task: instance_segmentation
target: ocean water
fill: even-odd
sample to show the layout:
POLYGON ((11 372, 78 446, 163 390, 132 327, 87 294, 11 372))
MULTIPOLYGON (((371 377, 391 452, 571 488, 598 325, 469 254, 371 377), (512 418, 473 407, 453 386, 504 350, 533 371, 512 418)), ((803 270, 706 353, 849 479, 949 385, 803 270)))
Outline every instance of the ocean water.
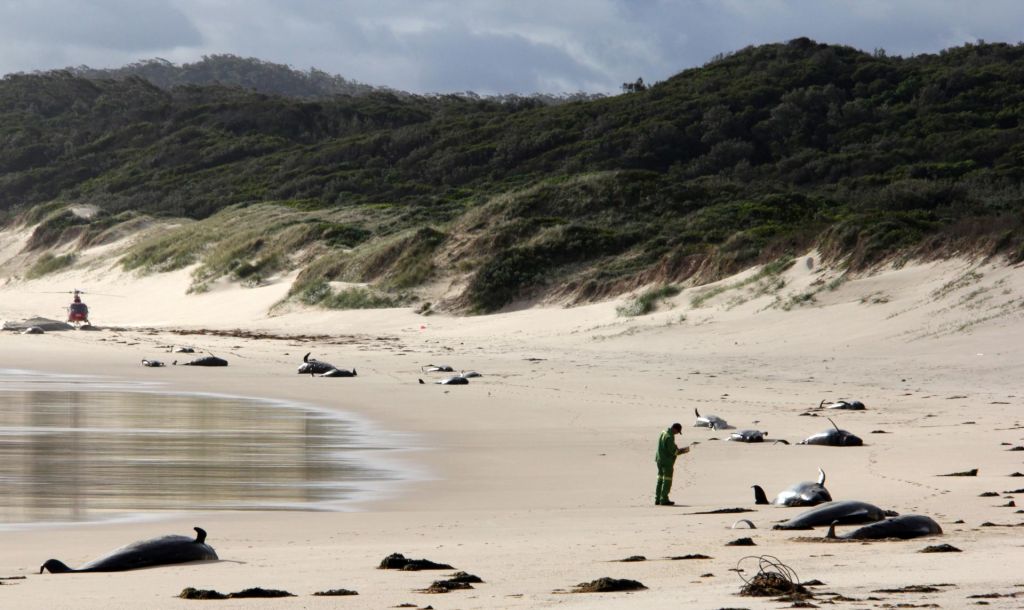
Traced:
POLYGON ((135 518, 188 511, 235 510, 347 510, 353 501, 388 492, 408 474, 388 466, 395 448, 409 445, 399 434, 374 429, 370 424, 307 405, 282 401, 204 394, 168 393, 157 384, 131 384, 92 377, 57 375, 0 369, 0 514, 0 527, 9 528, 41 523, 97 521, 135 518))

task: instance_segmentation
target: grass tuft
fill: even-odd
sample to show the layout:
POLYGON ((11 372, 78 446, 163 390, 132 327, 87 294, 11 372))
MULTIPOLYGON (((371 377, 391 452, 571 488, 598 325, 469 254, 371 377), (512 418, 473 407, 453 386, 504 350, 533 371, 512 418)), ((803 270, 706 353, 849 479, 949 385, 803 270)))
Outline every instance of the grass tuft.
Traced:
POLYGON ((619 316, 628 317, 633 317, 647 314, 657 309, 658 303, 663 300, 676 296, 681 292, 680 288, 674 285, 666 285, 646 291, 625 304, 617 307, 616 311, 619 316))
POLYGON ((26 279, 36 279, 57 271, 66 269, 73 264, 76 258, 74 254, 68 254, 56 256, 51 253, 47 252, 40 256, 26 274, 26 279))

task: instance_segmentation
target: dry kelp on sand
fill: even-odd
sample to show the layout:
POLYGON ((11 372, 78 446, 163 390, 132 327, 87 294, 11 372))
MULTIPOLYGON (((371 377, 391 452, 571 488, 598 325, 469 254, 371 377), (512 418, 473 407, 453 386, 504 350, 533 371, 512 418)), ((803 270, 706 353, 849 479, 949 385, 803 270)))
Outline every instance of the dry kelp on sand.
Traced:
POLYGON ((469 583, 452 580, 435 580, 430 586, 425 589, 420 590, 418 592, 434 594, 447 593, 454 590, 460 590, 471 589, 475 588, 469 583))
POLYGON ((447 580, 456 582, 467 583, 484 583, 484 581, 478 576, 463 571, 459 571, 448 576, 447 580))
POLYGON ((449 575, 446 579, 434 581, 428 588, 419 591, 426 593, 447 593, 454 590, 467 589, 473 589, 471 583, 483 583, 484 581, 478 576, 461 571, 449 575))
POLYGON ((953 476, 962 477, 973 477, 978 475, 978 470, 979 469, 975 468, 970 470, 939 475, 936 476, 955 477, 953 476))
POLYGON ((393 569, 411 571, 426 570, 455 569, 449 564, 438 563, 425 559, 409 559, 400 553, 393 553, 381 561, 377 569, 393 569))
POLYGON ((349 596, 358 595, 357 591, 342 588, 340 589, 333 589, 322 591, 314 592, 313 595, 316 596, 349 596))
POLYGON ((267 598, 294 597, 295 595, 287 591, 270 589, 264 589, 260 587, 248 588, 234 593, 224 594, 214 590, 200 589, 189 587, 182 590, 178 597, 185 599, 197 599, 201 600, 220 599, 259 598, 267 598))
POLYGON ((228 598, 234 599, 239 598, 267 598, 294 597, 295 595, 289 592, 283 590, 267 589, 260 587, 255 587, 228 594, 228 598))
POLYGON ((593 581, 576 585, 572 592, 577 593, 613 592, 643 590, 648 588, 638 581, 627 579, 619 579, 607 577, 603 577, 593 581))
POLYGON ((802 585, 794 570, 773 556, 767 555, 760 556, 747 556, 739 560, 736 570, 745 583, 740 591, 740 595, 760 597, 781 597, 793 601, 810 599, 814 597, 810 591, 802 585), (758 565, 757 573, 749 579, 743 575, 742 565, 751 560, 756 560, 758 565))
POLYGON ((219 599, 227 599, 227 595, 214 590, 198 589, 191 587, 186 587, 177 597, 185 599, 196 599, 200 600, 219 599))

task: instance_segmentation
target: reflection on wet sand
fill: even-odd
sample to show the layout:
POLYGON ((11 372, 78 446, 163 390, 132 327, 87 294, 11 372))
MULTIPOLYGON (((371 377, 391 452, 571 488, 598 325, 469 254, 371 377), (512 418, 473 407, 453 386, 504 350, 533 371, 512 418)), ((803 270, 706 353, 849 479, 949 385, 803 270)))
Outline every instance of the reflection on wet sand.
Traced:
POLYGON ((148 511, 277 509, 314 509, 349 498, 362 481, 377 481, 390 475, 386 470, 368 468, 363 458, 357 458, 356 450, 365 451, 365 440, 349 422, 317 411, 275 402, 206 396, 101 390, 80 392, 77 385, 40 383, 13 385, 0 376, 0 486, 0 522, 79 521, 113 518, 148 511))

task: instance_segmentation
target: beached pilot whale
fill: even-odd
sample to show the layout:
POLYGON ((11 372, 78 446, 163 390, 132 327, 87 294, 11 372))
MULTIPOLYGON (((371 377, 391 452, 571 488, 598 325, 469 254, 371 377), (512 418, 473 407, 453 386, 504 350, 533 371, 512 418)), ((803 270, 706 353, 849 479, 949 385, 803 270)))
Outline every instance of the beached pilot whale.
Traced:
MULTIPOLYGON (((224 359, 212 355, 195 359, 188 362, 182 363, 182 366, 200 366, 209 367, 228 366, 228 362, 224 359)), ((178 364, 177 359, 171 363, 174 365, 178 364)))
POLYGON ((465 385, 469 384, 469 380, 465 377, 461 375, 457 375, 434 382, 437 384, 448 385, 465 385))
POLYGON ((857 400, 848 401, 843 399, 830 403, 826 407, 826 399, 823 399, 820 403, 818 408, 821 409, 856 410, 865 410, 866 408, 862 402, 857 400))
POLYGON ((345 369, 333 368, 319 375, 319 377, 353 377, 357 376, 356 369, 349 370, 345 369))
POLYGON ((454 372, 454 368, 449 365, 435 365, 429 364, 421 367, 421 371, 425 373, 434 372, 454 372))
POLYGON ((193 527, 197 534, 195 539, 179 535, 171 535, 135 542, 114 550, 107 555, 86 564, 77 569, 72 569, 57 559, 49 559, 40 568, 40 575, 45 569, 54 574, 73 572, 105 572, 130 570, 155 566, 206 560, 217 560, 218 557, 214 549, 205 543, 206 533, 202 528, 193 527))
POLYGON ((303 357, 303 364, 298 367, 297 372, 300 374, 309 374, 311 375, 318 374, 322 375, 336 368, 333 364, 315 359, 316 358, 310 358, 311 351, 303 357))
POLYGON ((823 503, 787 521, 773 526, 777 530, 798 530, 811 529, 816 526, 836 524, 858 524, 875 522, 883 519, 887 516, 897 516, 893 511, 884 511, 875 505, 865 502, 853 500, 843 500, 823 503))
POLYGON ((750 429, 745 429, 730 433, 732 434, 725 440, 732 441, 754 443, 763 442, 767 435, 767 431, 762 431, 750 429))
POLYGON ((835 523, 830 525, 826 538, 833 539, 877 539, 894 538, 907 539, 943 533, 939 524, 929 517, 921 515, 911 514, 891 518, 876 522, 839 536, 835 535, 835 523))
POLYGON ((146 367, 162 367, 166 365, 161 361, 150 359, 142 359, 141 364, 146 367))
MULTIPOLYGON (((832 497, 824 486, 826 475, 819 467, 819 477, 817 482, 806 481, 798 483, 779 493, 771 503, 780 506, 813 506, 832 501, 832 497)), ((763 489, 758 485, 753 485, 755 496, 755 503, 759 505, 767 505, 769 502, 763 489)))
POLYGON ((797 444, 812 445, 841 446, 863 446, 863 440, 847 431, 839 429, 837 425, 828 417, 833 426, 833 429, 814 434, 797 444))
POLYGON ((715 415, 701 416, 697 408, 695 408, 696 421, 693 427, 704 427, 716 430, 727 429, 730 427, 725 420, 715 415))

